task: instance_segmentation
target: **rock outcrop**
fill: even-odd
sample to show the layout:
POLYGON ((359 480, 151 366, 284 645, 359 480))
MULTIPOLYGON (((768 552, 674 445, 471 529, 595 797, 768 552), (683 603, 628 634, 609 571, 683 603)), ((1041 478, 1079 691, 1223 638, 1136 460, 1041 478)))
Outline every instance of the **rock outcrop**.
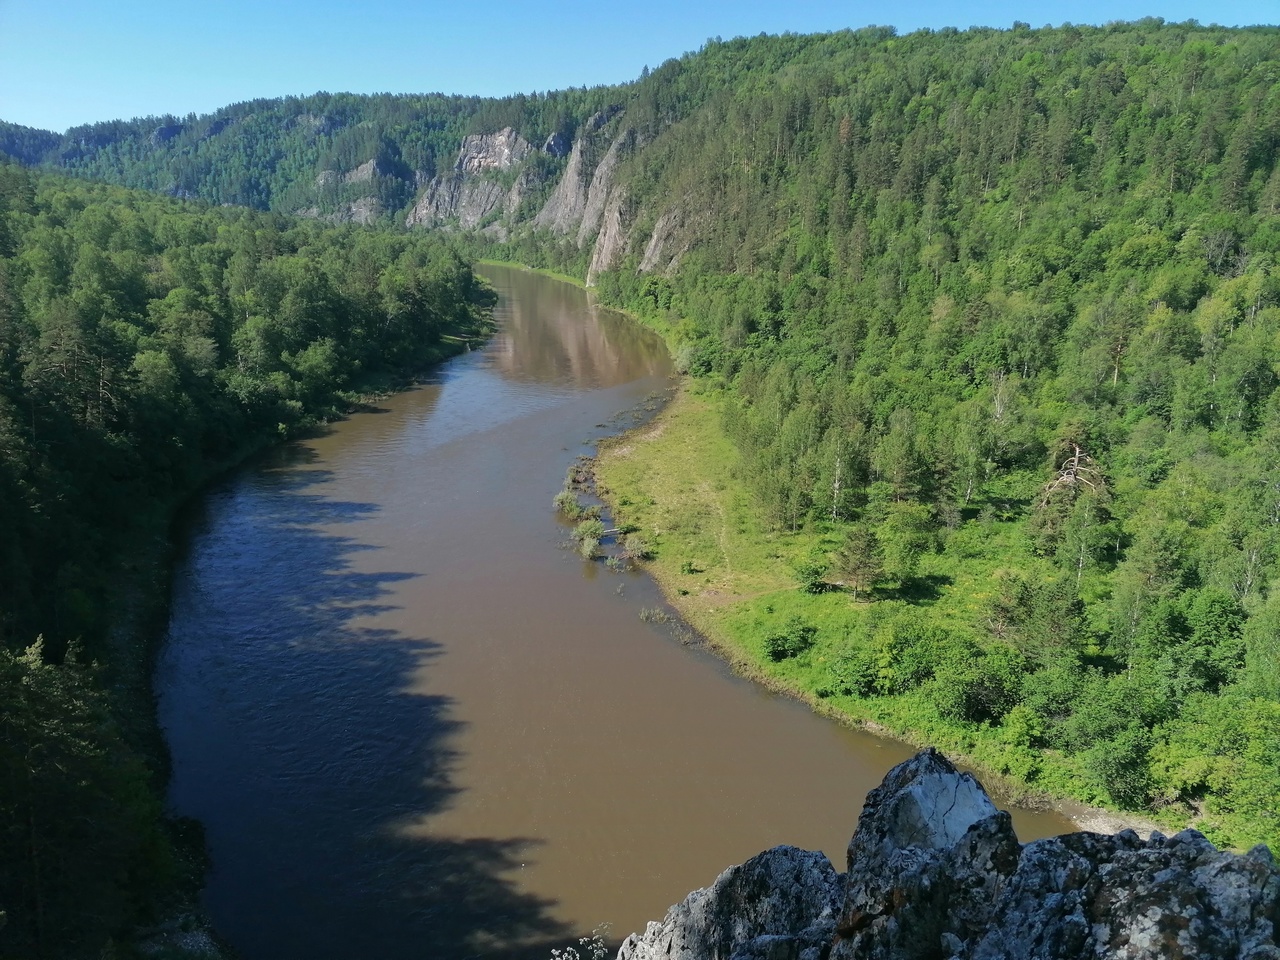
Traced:
MULTIPOLYGON (((591 116, 580 128, 569 149, 565 168, 551 195, 532 221, 535 229, 546 229, 563 236, 575 235, 579 248, 583 248, 600 234, 615 179, 615 173, 621 158, 635 146, 636 138, 634 131, 627 129, 611 139, 603 129, 621 108, 611 107, 591 116)), ((551 152, 549 139, 547 150, 551 152)))
POLYGON ((686 218, 684 205, 680 205, 662 214, 655 223, 646 246, 638 268, 641 273, 657 271, 667 273, 675 271, 682 257, 688 252, 690 244, 686 228, 686 218))
POLYGON ((577 236, 578 248, 584 247, 600 230, 609 194, 613 187, 615 172, 624 152, 634 146, 635 137, 633 131, 626 131, 613 140, 604 156, 596 167, 587 194, 577 236))
MULTIPOLYGON (((692 246, 693 229, 700 219, 681 204, 662 213, 647 235, 637 230, 644 212, 633 208, 619 172, 624 160, 644 145, 644 138, 633 128, 614 122, 622 107, 613 106, 594 114, 579 126, 572 142, 561 132, 552 133, 538 149, 509 127, 495 133, 466 136, 451 171, 417 184, 422 190, 405 221, 407 227, 439 225, 481 230, 501 240, 525 226, 573 239, 580 249, 591 249, 586 284, 591 287, 600 273, 617 267, 629 253, 642 253, 638 270, 672 272, 692 246), (548 164, 528 162, 537 154, 564 161, 560 175, 548 197, 548 164), (541 202, 536 214, 530 215, 534 202, 541 202)), ((316 179, 317 188, 355 182, 356 178, 381 172, 365 164, 345 174, 322 172, 316 179)), ((343 215, 355 220, 355 210, 343 215)))
POLYGON ((779 846, 725 872, 711 887, 696 892, 621 946, 618 960, 758 960, 1005 960, 1206 958, 1280 960, 1280 871, 1265 846, 1241 856, 1220 851, 1193 829, 1167 839, 1156 832, 1146 842, 1129 830, 1112 836, 1082 832, 1020 845, 1008 814, 997 810, 973 776, 961 773, 931 749, 892 769, 880 787, 870 793, 848 851, 848 874, 838 876, 822 855, 779 846))
POLYGON ((382 214, 382 207, 376 197, 363 197, 337 205, 327 213, 322 213, 320 207, 314 206, 298 210, 294 215, 305 218, 318 219, 337 224, 356 223, 363 225, 370 225, 376 222, 382 214))
POLYGON ((464 138, 455 167, 456 172, 466 174, 509 171, 526 158, 532 148, 514 129, 508 127, 496 133, 470 135, 464 138))
POLYGON ((235 122, 232 118, 220 118, 211 122, 201 137, 201 141, 209 140, 217 136, 230 126, 235 122))
POLYGON ((572 146, 572 141, 561 132, 557 131, 550 134, 544 143, 542 148, 545 153, 556 158, 561 158, 569 154, 572 146))
POLYGON ((185 130, 184 125, 180 124, 169 124, 156 127, 152 132, 150 136, 150 143, 154 146, 166 143, 178 137, 185 130))
POLYGON ((349 183, 361 183, 370 182, 377 176, 385 175, 376 158, 361 164, 344 174, 343 181, 349 183))
POLYGON ((547 229, 561 235, 566 235, 576 230, 582 219, 585 210, 589 185, 584 155, 586 140, 580 136, 573 142, 564 171, 550 197, 534 219, 533 226, 539 229, 547 229))
POLYGON ((611 269, 625 252, 628 240, 628 233, 623 221, 623 213, 626 197, 624 188, 617 186, 610 192, 594 247, 586 281, 588 287, 595 285, 596 278, 601 272, 611 269))
POLYGON ((507 192, 499 183, 491 180, 467 178, 456 173, 433 179, 406 219, 406 226, 427 225, 456 219, 461 227, 469 229, 475 227, 501 205, 507 192))
POLYGON ((694 892, 681 904, 671 909, 663 923, 650 923, 643 935, 634 935, 623 943, 617 960, 702 960, 706 958, 765 958, 775 956, 776 948, 784 948, 777 956, 816 958, 828 951, 843 898, 842 879, 824 854, 781 845, 760 854, 745 863, 725 870, 711 887, 694 892))
POLYGON ((529 184, 527 176, 520 174, 512 186, 506 187, 493 176, 513 170, 524 162, 534 148, 509 126, 496 133, 471 135, 464 138, 453 172, 432 179, 406 219, 406 225, 412 227, 456 220, 459 226, 468 229, 477 227, 492 214, 500 210, 509 216, 517 209, 529 184))

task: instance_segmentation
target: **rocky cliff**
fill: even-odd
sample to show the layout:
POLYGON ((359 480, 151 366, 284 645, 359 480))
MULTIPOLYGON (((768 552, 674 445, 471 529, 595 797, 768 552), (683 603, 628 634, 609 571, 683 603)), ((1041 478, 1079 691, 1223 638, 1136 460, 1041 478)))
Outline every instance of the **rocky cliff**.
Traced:
POLYGON ((671 908, 664 920, 625 940, 617 960, 996 960, 1000 958, 1125 958, 1240 958, 1244 960, 1280 960, 1280 872, 1265 846, 1241 856, 1220 851, 1191 829, 1168 839, 1155 832, 1145 841, 1129 830, 1112 836, 1082 832, 1020 845, 1007 814, 996 809, 978 782, 928 749, 893 770, 868 797, 848 851, 847 874, 838 874, 824 855, 780 846, 726 871, 710 886, 671 908))
POLYGON ((547 229, 562 236, 575 231, 581 222, 586 207, 590 169, 586 158, 587 140, 580 136, 572 144, 565 169, 551 196, 533 220, 533 227, 541 229, 547 229))
POLYGON ((529 185, 527 176, 518 175, 513 185, 504 185, 501 176, 520 167, 534 148, 509 126, 495 133, 465 136, 452 171, 432 179, 406 219, 406 226, 428 226, 438 223, 455 221, 465 229, 475 228, 497 211, 511 216, 519 206, 522 193, 529 185))
POLYGON ((454 224, 467 230, 483 226, 503 236, 521 227, 547 231, 574 240, 580 249, 591 249, 588 286, 599 272, 614 267, 628 252, 644 250, 642 271, 672 269, 689 247, 682 239, 688 220, 680 210, 669 210, 656 219, 656 226, 643 237, 638 234, 624 185, 619 182, 620 167, 644 142, 633 128, 611 123, 620 110, 613 109, 595 114, 582 124, 572 142, 559 133, 549 136, 539 151, 509 127, 496 133, 466 136, 452 170, 429 181, 406 219, 407 227, 454 224), (521 208, 532 191, 552 185, 543 168, 528 162, 537 152, 564 162, 549 196, 533 216, 521 208))

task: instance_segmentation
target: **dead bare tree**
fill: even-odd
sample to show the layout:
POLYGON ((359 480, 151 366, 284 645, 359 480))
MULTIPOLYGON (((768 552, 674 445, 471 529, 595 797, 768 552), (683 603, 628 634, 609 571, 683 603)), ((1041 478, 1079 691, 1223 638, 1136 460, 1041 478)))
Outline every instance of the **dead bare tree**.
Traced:
POLYGON ((1086 488, 1097 493, 1102 493, 1105 485, 1101 473, 1094 465, 1093 459, 1081 449, 1078 444, 1072 444, 1072 454, 1063 463, 1057 475, 1042 488, 1040 506, 1043 510, 1057 493, 1069 490, 1073 496, 1086 488))

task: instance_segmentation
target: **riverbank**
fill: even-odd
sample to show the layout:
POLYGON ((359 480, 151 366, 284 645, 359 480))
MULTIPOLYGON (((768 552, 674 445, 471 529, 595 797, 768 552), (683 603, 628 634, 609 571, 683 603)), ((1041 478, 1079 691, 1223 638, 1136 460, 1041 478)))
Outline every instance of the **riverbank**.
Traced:
MULTIPOLYGON (((771 529, 738 474, 738 453, 720 425, 724 395, 706 381, 686 380, 669 405, 651 423, 600 444, 596 465, 597 492, 608 503, 618 526, 633 526, 652 548, 654 557, 644 564, 682 617, 740 674, 801 700, 823 715, 916 745, 934 745, 978 771, 1004 802, 1059 810, 1082 829, 1098 831, 1178 829, 1185 825, 1103 807, 1076 764, 1043 750, 1032 756, 1025 746, 1007 741, 1000 728, 947 722, 912 695, 857 697, 836 692, 831 677, 849 633, 874 627, 877 618, 902 601, 883 598, 857 603, 845 590, 803 591, 796 570, 834 550, 839 542, 822 529, 794 532, 771 529), (767 653, 769 641, 799 621, 814 629, 812 646, 797 656, 775 660, 767 653)), ((968 623, 982 598, 960 577, 928 600, 935 613, 968 623)), ((922 560, 924 577, 945 566, 953 577, 956 564, 941 556, 922 560)))
MULTIPOLYGON (((381 400, 422 383, 422 374, 415 376, 382 374, 363 378, 337 395, 340 405, 328 415, 305 423, 287 434, 256 436, 227 456, 207 465, 188 487, 138 518, 127 542, 120 544, 110 579, 114 614, 105 638, 110 651, 106 681, 112 697, 113 711, 129 742, 143 755, 151 771, 155 792, 163 799, 170 774, 171 763, 163 731, 158 722, 152 680, 155 662, 168 626, 171 579, 181 514, 213 484, 285 442, 324 429, 328 423, 374 407, 381 400)), ((133 932, 127 943, 148 956, 218 960, 233 957, 197 904, 208 865, 201 826, 190 820, 166 821, 175 869, 170 895, 158 907, 155 922, 133 932)), ((423 373, 483 342, 493 331, 488 325, 456 330, 442 337, 423 373)))

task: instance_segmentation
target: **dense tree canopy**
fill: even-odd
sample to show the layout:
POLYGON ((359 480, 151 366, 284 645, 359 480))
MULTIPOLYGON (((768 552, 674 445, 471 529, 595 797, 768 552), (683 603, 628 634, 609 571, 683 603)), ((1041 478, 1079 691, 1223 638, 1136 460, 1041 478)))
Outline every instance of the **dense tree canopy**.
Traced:
POLYGON ((453 349, 444 335, 482 330, 488 297, 465 264, 428 237, 341 230, 233 208, 217 209, 0 166, 0 626, 0 905, 8 914, 4 955, 60 956, 101 947, 105 937, 138 914, 141 890, 166 876, 157 802, 137 745, 122 735, 98 676, 81 662, 103 661, 109 682, 145 656, 144 637, 107 642, 109 626, 119 627, 118 560, 137 536, 161 534, 171 509, 218 466, 344 407, 343 390, 379 373, 416 371, 453 349))

